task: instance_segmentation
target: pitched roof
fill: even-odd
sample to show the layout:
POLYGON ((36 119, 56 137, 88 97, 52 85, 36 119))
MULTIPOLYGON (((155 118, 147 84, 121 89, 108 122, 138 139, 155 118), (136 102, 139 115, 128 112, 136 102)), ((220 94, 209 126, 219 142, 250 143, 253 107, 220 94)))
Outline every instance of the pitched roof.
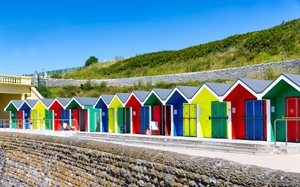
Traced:
POLYGON ((172 91, 172 89, 153 89, 154 92, 159 96, 161 100, 166 100, 169 95, 172 91))
POLYGON ((292 74, 282 73, 281 75, 285 76, 287 78, 297 85, 298 86, 300 87, 300 75, 298 74, 292 74))
POLYGON ((84 106, 93 106, 96 102, 98 99, 99 98, 84 97, 79 97, 75 96, 74 99, 80 103, 78 104, 80 104, 84 106))
POLYGON ((64 107, 66 107, 68 103, 69 103, 72 98, 57 98, 56 100, 64 107))
POLYGON ((122 103, 125 103, 130 95, 129 93, 116 93, 116 95, 120 100, 122 103))
POLYGON ((266 80, 262 80, 250 79, 246 78, 242 78, 238 80, 242 81, 245 84, 255 92, 257 93, 261 93, 270 85, 272 81, 266 80))
POLYGON ((206 82, 205 85, 206 85, 214 92, 219 96, 223 96, 226 92, 232 85, 232 84, 216 83, 210 82, 206 82))
POLYGON ((18 110, 21 106, 23 102, 22 100, 11 100, 4 109, 6 111, 11 104, 15 107, 14 108, 18 110))
POLYGON ((30 99, 26 99, 25 102, 30 106, 28 107, 33 108, 36 104, 38 101, 39 100, 30 99))
POLYGON ((178 88, 182 93, 183 94, 189 99, 193 99, 191 98, 196 94, 199 89, 199 87, 189 86, 177 86, 177 90, 178 88))
POLYGON ((11 102, 17 109, 22 105, 23 101, 21 100, 11 100, 11 102))
POLYGON ((109 103, 110 103, 114 96, 115 95, 101 95, 101 97, 107 106, 109 103))
POLYGON ((150 92, 146 91, 133 91, 133 92, 135 95, 139 100, 139 101, 143 102, 147 97, 150 92))
POLYGON ((41 102, 47 107, 48 107, 53 103, 54 99, 40 99, 41 102))

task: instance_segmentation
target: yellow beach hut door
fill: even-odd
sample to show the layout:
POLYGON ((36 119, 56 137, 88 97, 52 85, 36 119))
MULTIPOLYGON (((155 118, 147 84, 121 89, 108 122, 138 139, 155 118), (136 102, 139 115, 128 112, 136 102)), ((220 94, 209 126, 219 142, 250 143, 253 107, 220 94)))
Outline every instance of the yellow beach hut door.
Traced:
POLYGON ((224 102, 212 101, 211 104, 211 115, 212 131, 212 137, 215 138, 226 138, 227 130, 227 126, 226 103, 224 102))
POLYGON ((108 108, 108 112, 109 116, 108 115, 109 127, 109 131, 110 133, 114 133, 115 131, 115 109, 113 108, 108 108))
POLYGON ((37 115, 38 111, 36 110, 31 110, 30 117, 31 117, 32 127, 29 128, 34 129, 38 129, 38 118, 37 120, 38 116, 37 115))
POLYGON ((197 119, 196 115, 197 111, 197 105, 195 104, 183 104, 183 116, 184 136, 197 136, 197 119))

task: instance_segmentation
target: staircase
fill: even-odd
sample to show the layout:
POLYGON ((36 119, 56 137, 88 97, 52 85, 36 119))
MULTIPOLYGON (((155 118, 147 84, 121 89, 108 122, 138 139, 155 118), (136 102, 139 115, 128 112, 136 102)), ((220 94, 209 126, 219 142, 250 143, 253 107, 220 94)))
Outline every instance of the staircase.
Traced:
POLYGON ((91 140, 95 141, 117 143, 122 144, 142 146, 144 145, 166 147, 170 147, 177 148, 198 150, 215 151, 233 153, 247 154, 264 155, 287 154, 293 154, 300 153, 300 144, 296 144, 290 143, 286 147, 284 143, 278 142, 276 146, 271 142, 258 141, 240 140, 214 139, 199 138, 187 137, 179 137, 157 136, 136 135, 122 134, 100 133, 92 133, 76 132, 73 137, 85 140, 91 140))

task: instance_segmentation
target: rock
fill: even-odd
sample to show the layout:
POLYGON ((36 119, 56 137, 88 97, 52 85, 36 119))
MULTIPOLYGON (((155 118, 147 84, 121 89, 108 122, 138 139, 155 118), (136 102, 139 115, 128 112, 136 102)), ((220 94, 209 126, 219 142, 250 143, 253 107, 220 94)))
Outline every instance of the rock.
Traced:
POLYGON ((173 186, 173 185, 175 182, 175 176, 173 175, 168 174, 166 175, 165 175, 164 179, 166 187, 167 186, 173 186))

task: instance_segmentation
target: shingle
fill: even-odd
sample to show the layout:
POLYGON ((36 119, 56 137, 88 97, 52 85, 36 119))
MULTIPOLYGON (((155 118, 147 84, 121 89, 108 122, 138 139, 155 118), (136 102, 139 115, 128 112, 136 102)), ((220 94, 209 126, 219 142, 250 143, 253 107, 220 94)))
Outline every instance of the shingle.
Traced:
POLYGON ((125 103, 130 95, 129 93, 116 93, 116 95, 120 100, 123 104, 125 103))
POLYGON ((189 86, 177 86, 177 87, 188 99, 192 99, 192 97, 196 94, 199 89, 199 87, 189 86))
POLYGON ((153 89, 153 90, 160 98, 160 99, 164 101, 165 100, 166 100, 169 95, 172 91, 172 89, 153 89))
POLYGON ((206 85, 215 93, 219 96, 223 96, 226 92, 232 85, 232 84, 219 83, 207 82, 204 84, 206 85))
POLYGON ((150 92, 146 91, 133 91, 133 92, 138 99, 139 101, 143 102, 146 98, 150 92))
POLYGON ((39 100, 29 99, 24 100, 26 101, 26 102, 29 106, 29 107, 33 108, 38 101, 39 100))
POLYGON ((114 96, 115 95, 101 95, 101 97, 107 106, 109 103, 110 103, 114 96))
POLYGON ((47 107, 48 107, 53 103, 54 99, 40 99, 41 102, 47 107))
POLYGON ((291 74, 283 73, 281 74, 287 78, 300 87, 300 75, 296 74, 291 74))
POLYGON ((65 107, 66 107, 69 102, 70 102, 71 98, 57 98, 57 99, 62 106, 65 107))
POLYGON ((244 83, 250 88, 257 93, 257 94, 262 92, 270 85, 272 81, 264 80, 258 80, 254 79, 242 78, 243 79, 238 79, 240 80, 244 83))
POLYGON ((98 99, 97 98, 85 97, 75 97, 73 98, 77 100, 75 101, 78 101, 81 105, 86 106, 92 106, 96 103, 98 99))

